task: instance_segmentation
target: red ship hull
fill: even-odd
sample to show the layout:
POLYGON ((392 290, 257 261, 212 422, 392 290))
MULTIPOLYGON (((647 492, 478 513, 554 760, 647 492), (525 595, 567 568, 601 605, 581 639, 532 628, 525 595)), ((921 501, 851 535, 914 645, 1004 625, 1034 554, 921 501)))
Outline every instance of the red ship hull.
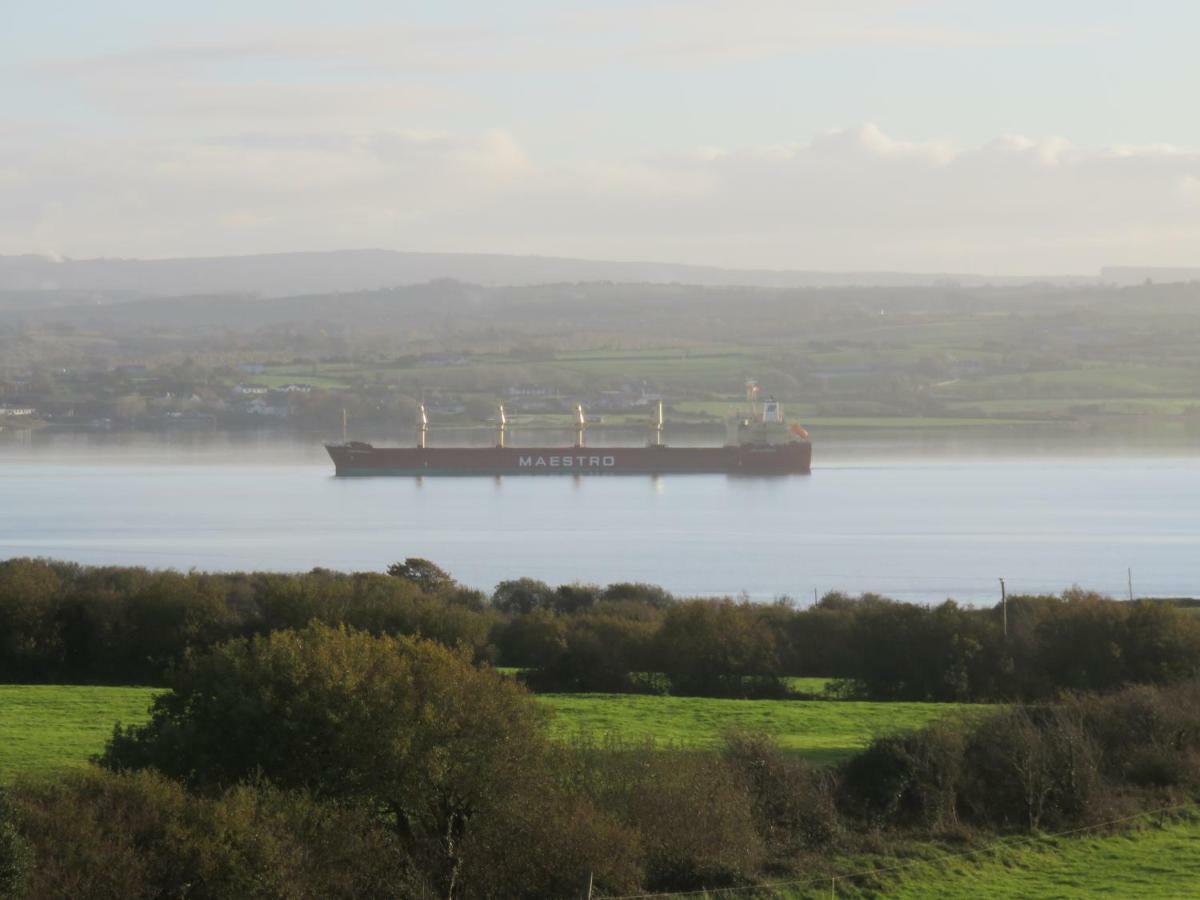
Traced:
POLYGON ((358 442, 325 445, 339 476, 567 475, 612 474, 616 475, 701 474, 769 475, 802 474, 810 473, 812 448, 808 441, 793 441, 785 444, 712 447, 649 447, 461 448, 376 447, 358 442))

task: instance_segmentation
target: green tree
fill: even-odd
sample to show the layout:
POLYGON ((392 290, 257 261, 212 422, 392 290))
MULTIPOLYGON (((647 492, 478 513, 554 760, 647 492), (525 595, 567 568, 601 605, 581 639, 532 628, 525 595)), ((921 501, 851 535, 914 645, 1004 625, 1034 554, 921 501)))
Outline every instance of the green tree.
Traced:
POLYGON ((544 582, 533 578, 524 577, 519 579, 504 581, 497 585, 492 598, 493 606, 501 612, 511 615, 525 614, 537 609, 556 609, 556 591, 544 582))
POLYGON ((455 896, 464 858, 464 844, 475 820, 502 817, 527 799, 552 789, 543 783, 549 746, 543 723, 545 714, 519 686, 491 671, 474 668, 467 653, 423 640, 372 635, 313 623, 303 630, 229 642, 204 655, 190 657, 173 677, 172 690, 157 700, 148 724, 116 731, 101 761, 115 769, 154 767, 197 788, 228 788, 259 773, 277 787, 308 790, 318 799, 349 798, 385 811, 404 845, 445 896, 455 896))
POLYGON ((673 688, 685 693, 716 694, 739 691, 743 679, 750 678, 773 680, 780 674, 775 636, 764 621, 757 606, 747 603, 738 604, 724 601, 691 601, 679 604, 668 610, 654 642, 654 656, 661 661, 661 667, 672 679, 673 688))
POLYGON ((387 571, 389 575, 410 581, 417 585, 422 591, 432 594, 447 590, 454 586, 455 582, 449 573, 427 559, 411 557, 405 559, 403 563, 395 563, 388 567, 387 571))

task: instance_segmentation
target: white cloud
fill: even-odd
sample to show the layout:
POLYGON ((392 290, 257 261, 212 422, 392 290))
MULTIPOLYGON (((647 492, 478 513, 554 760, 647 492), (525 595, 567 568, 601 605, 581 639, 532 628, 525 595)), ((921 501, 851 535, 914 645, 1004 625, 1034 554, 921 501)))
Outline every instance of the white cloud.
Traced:
POLYGON ((0 252, 54 251, 73 256, 106 255, 151 256, 367 246, 661 259, 740 266, 1052 273, 1087 272, 1116 263, 1193 264, 1200 241, 1200 153, 1156 147, 1087 148, 1056 138, 1003 137, 976 147, 957 148, 945 142, 904 141, 868 125, 822 134, 809 142, 785 147, 711 147, 638 159, 596 159, 572 165, 542 161, 506 130, 464 135, 404 128, 349 135, 244 135, 202 142, 91 141, 47 149, 0 144, 0 175, 7 201, 0 209, 0 252))

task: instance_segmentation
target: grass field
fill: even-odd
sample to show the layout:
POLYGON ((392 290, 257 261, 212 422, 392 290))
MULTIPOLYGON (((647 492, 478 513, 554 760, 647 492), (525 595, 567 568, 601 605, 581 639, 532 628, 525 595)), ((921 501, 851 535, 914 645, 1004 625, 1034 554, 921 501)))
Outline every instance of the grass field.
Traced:
POLYGON ((131 723, 144 721, 150 701, 158 689, 139 687, 104 687, 48 685, 0 685, 0 779, 9 779, 19 773, 40 774, 86 764, 90 756, 101 751, 116 722, 131 723))
MULTIPOLYGON (((782 746, 821 764, 835 762, 865 745, 874 735, 919 727, 941 716, 959 715, 985 708, 940 704, 809 701, 751 701, 633 695, 557 694, 537 698, 554 709, 553 734, 564 740, 585 731, 598 739, 611 734, 636 743, 651 741, 663 747, 703 748, 716 745, 724 732, 733 729, 760 730, 775 736, 782 746)), ((117 720, 127 724, 143 721, 156 689, 138 687, 34 686, 0 685, 0 778, 7 779, 19 773, 45 773, 86 764, 89 757, 101 751, 117 720)), ((805 679, 804 687, 817 688, 824 679, 805 679)))
POLYGON ((908 900, 936 897, 951 900, 1006 900, 1010 898, 1144 897, 1163 898, 1197 897, 1200 893, 1200 818, 1169 821, 1162 829, 1151 824, 1116 834, 1075 835, 1061 838, 1021 839, 979 853, 917 864, 863 878, 839 880, 835 891, 830 882, 777 895, 795 900, 835 896, 843 898, 887 897, 908 900))
POLYGON ((734 728, 769 733, 784 747, 818 764, 834 763, 860 749, 877 735, 915 729, 941 717, 977 714, 988 707, 978 705, 812 701, 730 700, 704 698, 590 694, 554 694, 539 697, 556 710, 553 733, 563 740, 582 731, 598 737, 610 734, 635 742, 652 741, 664 747, 702 748, 717 745, 723 733, 734 728))

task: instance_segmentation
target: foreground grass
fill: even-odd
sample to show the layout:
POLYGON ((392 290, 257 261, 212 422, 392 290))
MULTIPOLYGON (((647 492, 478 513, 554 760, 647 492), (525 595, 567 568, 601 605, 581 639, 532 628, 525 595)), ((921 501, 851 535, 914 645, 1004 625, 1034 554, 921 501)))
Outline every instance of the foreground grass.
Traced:
MULTIPOLYGON (((774 896, 797 900, 820 897, 863 898, 887 897, 902 900, 921 900, 932 897, 967 900, 998 900, 1002 898, 1133 897, 1178 898, 1200 896, 1200 818, 1170 821, 1162 828, 1149 824, 1118 833, 1011 841, 978 853, 906 865, 900 861, 890 864, 903 867, 865 876, 778 891, 774 896)), ((863 866, 863 870, 890 865, 878 860, 863 866)))
MULTIPOLYGON (((542 694, 537 699, 554 709, 553 734, 564 741, 584 732, 598 738, 611 735, 636 743, 651 741, 665 748, 702 748, 716 746, 725 732, 735 729, 763 731, 775 737, 781 745, 821 765, 838 761, 864 746, 876 735, 917 728, 940 717, 968 714, 988 707, 945 704, 807 701, 755 701, 633 695, 579 694, 542 694)), ((0 685, 0 779, 9 780, 17 774, 43 774, 83 765, 102 749, 115 723, 132 724, 144 721, 157 688, 44 685, 0 685)), ((812 679, 812 688, 824 681, 812 679)))
POLYGON ((878 735, 911 730, 948 716, 976 715, 991 707, 974 705, 890 702, 731 700, 706 698, 595 694, 547 694, 538 697, 557 711, 552 725, 555 736, 564 740, 583 732, 598 737, 611 734, 632 742, 651 741, 665 748, 701 748, 715 746, 728 730, 747 730, 768 733, 785 749, 799 753, 816 764, 832 764, 858 751, 878 735))

